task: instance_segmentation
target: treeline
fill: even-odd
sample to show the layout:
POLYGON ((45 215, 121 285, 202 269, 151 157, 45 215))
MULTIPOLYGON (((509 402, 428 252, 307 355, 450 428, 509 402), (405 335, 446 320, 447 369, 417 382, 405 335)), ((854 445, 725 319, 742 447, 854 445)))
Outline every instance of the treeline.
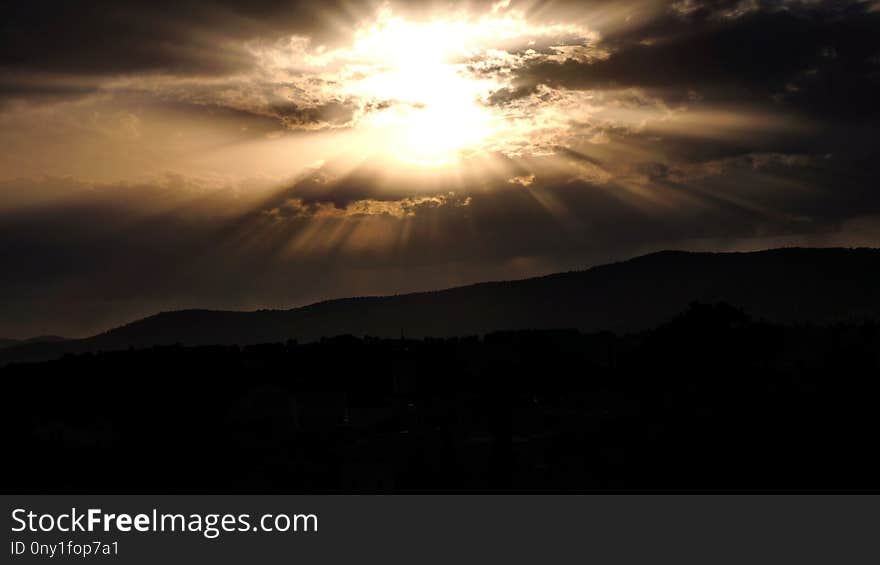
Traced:
POLYGON ((3 385, 3 437, 8 457, 2 472, 4 490, 378 492, 421 491, 574 491, 652 489, 880 489, 880 470, 873 449, 880 426, 880 326, 875 323, 788 327, 749 319, 742 311, 724 304, 693 304, 688 311, 653 331, 628 336, 560 330, 504 332, 478 337, 421 340, 336 337, 309 344, 278 343, 244 347, 166 347, 68 356, 51 362, 7 366, 0 371, 3 385))

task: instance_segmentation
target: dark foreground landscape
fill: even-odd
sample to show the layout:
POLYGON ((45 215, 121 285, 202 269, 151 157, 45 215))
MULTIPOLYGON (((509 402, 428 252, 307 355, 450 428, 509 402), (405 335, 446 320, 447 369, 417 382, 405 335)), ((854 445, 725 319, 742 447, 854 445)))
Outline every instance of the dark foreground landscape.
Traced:
POLYGON ((729 304, 696 304, 654 330, 625 335, 559 330, 498 332, 479 337, 416 340, 340 337, 308 344, 276 343, 248 346, 167 346, 107 353, 70 355, 50 362, 10 365, 0 370, 3 383, 4 486, 20 490, 373 492, 406 491, 588 491, 604 489, 872 489, 880 488, 880 466, 874 454, 880 422, 880 325, 867 321, 818 325, 784 325, 757 321, 729 304))

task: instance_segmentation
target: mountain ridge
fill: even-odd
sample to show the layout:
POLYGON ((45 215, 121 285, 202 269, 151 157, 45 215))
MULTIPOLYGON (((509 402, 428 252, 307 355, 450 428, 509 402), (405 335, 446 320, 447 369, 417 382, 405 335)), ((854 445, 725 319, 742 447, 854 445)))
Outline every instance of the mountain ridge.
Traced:
POLYGON ((326 300, 297 308, 248 311, 188 309, 161 312, 80 340, 12 346, 0 351, 0 362, 36 360, 68 353, 166 345, 249 344, 293 340, 307 341, 344 334, 384 337, 444 337, 481 334, 497 330, 567 328, 591 331, 633 332, 651 329, 685 309, 692 302, 726 302, 742 308, 753 316, 784 323, 823 322, 880 317, 880 250, 868 248, 807 248, 793 247, 750 252, 715 252, 661 251, 591 268, 510 281, 489 281, 451 288, 394 295, 350 297, 326 300))

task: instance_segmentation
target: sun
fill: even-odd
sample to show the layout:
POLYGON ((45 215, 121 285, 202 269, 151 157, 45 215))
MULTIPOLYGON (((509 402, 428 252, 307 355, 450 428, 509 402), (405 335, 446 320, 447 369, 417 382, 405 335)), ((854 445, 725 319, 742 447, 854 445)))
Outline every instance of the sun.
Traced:
POLYGON ((470 32, 466 24, 445 21, 420 23, 408 22, 399 18, 387 17, 357 36, 354 50, 365 62, 363 76, 352 85, 350 93, 360 98, 375 101, 374 108, 364 115, 360 125, 369 129, 371 143, 399 161, 421 165, 444 165, 475 149, 492 134, 495 120, 492 113, 481 101, 495 86, 491 81, 478 79, 468 74, 462 61, 468 56, 462 40, 470 32))

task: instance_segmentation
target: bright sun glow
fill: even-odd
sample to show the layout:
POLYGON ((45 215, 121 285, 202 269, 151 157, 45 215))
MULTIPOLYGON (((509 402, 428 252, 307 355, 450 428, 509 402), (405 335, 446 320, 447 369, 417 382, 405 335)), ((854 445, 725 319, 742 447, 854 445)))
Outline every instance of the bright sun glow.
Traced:
POLYGON ((549 155, 560 142, 558 134, 576 120, 583 124, 595 111, 582 95, 557 91, 550 100, 541 85, 523 89, 516 81, 516 69, 533 62, 560 63, 573 58, 579 61, 602 54, 592 48, 598 37, 585 26, 575 23, 535 23, 503 1, 495 3, 490 13, 477 14, 464 10, 437 19, 430 14, 399 16, 386 5, 355 28, 352 39, 333 48, 312 44, 310 38, 295 36, 275 45, 256 44, 251 47, 258 62, 258 85, 267 79, 280 87, 276 90, 255 88, 261 98, 272 102, 269 113, 292 106, 292 129, 332 130, 336 135, 334 161, 353 163, 394 161, 394 165, 414 165, 388 169, 414 171, 424 168, 460 172, 462 162, 476 163, 480 157, 497 155, 549 155), (305 108, 305 118, 301 124, 295 119, 305 108))
POLYGON ((461 61, 466 55, 462 41, 471 30, 468 25, 447 22, 413 23, 389 17, 380 20, 379 24, 358 34, 354 51, 365 60, 374 62, 371 68, 365 68, 364 77, 352 85, 351 94, 376 100, 381 108, 368 114, 362 124, 374 130, 371 135, 383 149, 399 160, 420 165, 435 165, 446 164, 476 146, 493 133, 493 115, 480 101, 494 86, 491 82, 466 76, 461 61))

